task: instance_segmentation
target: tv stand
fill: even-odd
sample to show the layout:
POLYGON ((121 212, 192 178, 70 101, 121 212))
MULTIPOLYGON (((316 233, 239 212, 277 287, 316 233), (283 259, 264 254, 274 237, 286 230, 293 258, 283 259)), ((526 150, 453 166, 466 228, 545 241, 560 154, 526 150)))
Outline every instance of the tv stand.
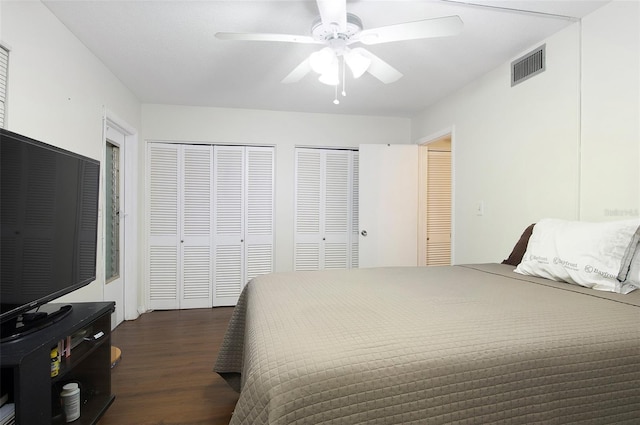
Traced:
POLYGON ((2 343, 0 347, 1 362, 0 381, 1 395, 8 394, 10 402, 15 403, 16 423, 23 424, 65 424, 59 401, 59 395, 63 385, 70 382, 78 382, 81 389, 81 417, 74 421, 74 425, 96 424, 113 401, 115 397, 111 392, 111 315, 115 308, 114 302, 99 302, 97 303, 74 303, 68 306, 57 304, 49 307, 62 308, 66 313, 57 315, 52 323, 40 329, 2 343), (69 357, 62 356, 58 376, 51 377, 51 349, 57 346, 59 341, 75 335, 79 335, 69 357))
POLYGON ((70 313, 72 309, 72 304, 63 305, 56 309, 60 305, 54 304, 46 304, 41 307, 42 311, 30 312, 24 313, 17 318, 2 325, 0 332, 0 342, 4 342, 20 338, 26 335, 40 330, 60 320, 70 313), (48 311, 51 306, 55 306, 52 311, 48 311))

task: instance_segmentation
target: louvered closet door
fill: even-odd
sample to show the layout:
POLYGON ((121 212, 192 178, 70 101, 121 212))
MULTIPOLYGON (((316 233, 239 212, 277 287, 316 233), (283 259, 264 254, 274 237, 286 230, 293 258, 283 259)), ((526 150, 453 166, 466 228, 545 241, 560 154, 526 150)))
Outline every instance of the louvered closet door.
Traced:
POLYGON ((351 239, 350 243, 351 255, 351 268, 359 268, 358 246, 359 236, 359 224, 358 220, 359 214, 359 151, 352 151, 352 178, 351 197, 350 201, 351 207, 351 239))
POLYGON ((451 239, 450 235, 451 229, 451 152, 429 150, 427 156, 427 240, 426 265, 451 265, 451 239))
POLYGON ((179 261, 179 225, 180 221, 179 212, 179 146, 166 144, 150 143, 148 147, 148 179, 149 183, 148 200, 149 221, 147 279, 147 284, 150 309, 179 309, 178 281, 179 261))
POLYGON ((324 230, 323 234, 324 252, 323 269, 344 269, 349 268, 350 260, 350 227, 351 211, 349 199, 351 195, 350 190, 350 169, 351 151, 325 151, 324 171, 325 181, 323 190, 324 204, 324 230))
POLYGON ((211 146, 198 146, 151 143, 149 149, 149 257, 148 269, 149 308, 162 309, 198 308, 211 306, 212 266, 211 222, 212 150, 211 146))
POLYGON ((295 237, 294 270, 298 271, 307 270, 321 270, 321 217, 323 213, 322 195, 323 179, 322 166, 323 158, 322 151, 318 149, 297 148, 296 153, 295 204, 295 237))
POLYGON ((244 242, 243 238, 244 220, 243 196, 244 186, 244 147, 238 147, 216 146, 214 150, 214 275, 215 284, 213 305, 219 306, 235 304, 243 286, 244 242))
POLYGON ((181 252, 181 265, 180 308, 204 308, 212 306, 212 196, 212 146, 193 146, 185 145, 182 151, 182 200, 181 252))
POLYGON ((248 281, 259 275, 273 272, 274 204, 274 148, 268 147, 216 146, 214 150, 214 282, 214 295, 213 306, 235 305, 242 290, 248 281))
POLYGON ((176 145, 150 142, 148 155, 149 183, 149 259, 148 268, 149 308, 156 309, 198 308, 216 305, 235 305, 242 289, 248 280, 258 275, 271 272, 273 268, 274 190, 274 148, 176 145))
POLYGON ((245 198, 246 211, 245 234, 245 255, 246 263, 245 268, 246 274, 243 278, 243 284, 260 275, 273 272, 274 234, 274 149, 270 147, 246 147, 245 198))
POLYGON ((357 223, 353 217, 354 195, 357 204, 357 182, 354 182, 354 170, 357 165, 357 153, 346 150, 337 150, 298 148, 296 150, 295 251, 294 266, 296 270, 343 269, 357 266, 357 256, 353 262, 353 251, 357 249, 357 239, 352 236, 357 233, 357 223))

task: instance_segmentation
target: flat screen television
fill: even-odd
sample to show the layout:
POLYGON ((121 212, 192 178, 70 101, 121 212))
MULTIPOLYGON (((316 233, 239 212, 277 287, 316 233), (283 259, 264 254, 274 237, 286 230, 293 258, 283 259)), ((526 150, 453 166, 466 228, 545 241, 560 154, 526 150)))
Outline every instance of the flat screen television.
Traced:
POLYGON ((80 288, 96 279, 96 266, 99 180, 99 161, 5 130, 0 128, 0 320, 3 341, 45 326, 71 310, 70 306, 47 313, 46 303, 80 288))

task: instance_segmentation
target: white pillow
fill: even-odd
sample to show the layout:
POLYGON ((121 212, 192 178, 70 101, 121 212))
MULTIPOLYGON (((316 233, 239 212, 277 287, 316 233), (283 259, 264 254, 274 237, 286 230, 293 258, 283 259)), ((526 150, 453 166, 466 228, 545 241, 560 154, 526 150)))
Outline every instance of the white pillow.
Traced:
POLYGON ((516 268, 517 273, 572 283, 599 290, 621 293, 629 293, 637 287, 633 282, 626 281, 638 242, 640 219, 598 223, 571 221, 556 219, 542 219, 535 225, 522 261, 516 268))

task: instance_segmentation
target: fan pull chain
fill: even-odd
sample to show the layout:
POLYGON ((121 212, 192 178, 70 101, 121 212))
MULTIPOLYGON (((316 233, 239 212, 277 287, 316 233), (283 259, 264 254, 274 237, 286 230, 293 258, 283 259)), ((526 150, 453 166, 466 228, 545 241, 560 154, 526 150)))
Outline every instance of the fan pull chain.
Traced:
POLYGON ((342 93, 341 93, 343 97, 346 97, 346 68, 345 63, 344 56, 342 56, 342 93))

